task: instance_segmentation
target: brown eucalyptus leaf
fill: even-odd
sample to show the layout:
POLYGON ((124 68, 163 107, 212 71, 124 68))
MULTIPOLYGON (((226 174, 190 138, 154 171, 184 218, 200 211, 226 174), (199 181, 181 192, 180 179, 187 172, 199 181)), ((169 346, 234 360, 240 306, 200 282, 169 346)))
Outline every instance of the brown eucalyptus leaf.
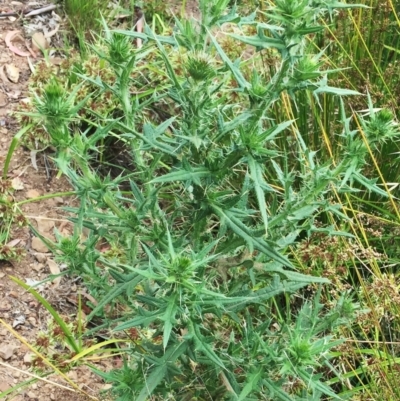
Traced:
POLYGON ((5 66, 5 71, 8 79, 12 82, 17 83, 19 79, 19 69, 12 64, 8 64, 6 65, 5 66))
POLYGON ((40 49, 44 49, 48 48, 48 43, 43 33, 41 32, 35 32, 32 36, 32 49, 37 53, 38 53, 42 50, 40 49))

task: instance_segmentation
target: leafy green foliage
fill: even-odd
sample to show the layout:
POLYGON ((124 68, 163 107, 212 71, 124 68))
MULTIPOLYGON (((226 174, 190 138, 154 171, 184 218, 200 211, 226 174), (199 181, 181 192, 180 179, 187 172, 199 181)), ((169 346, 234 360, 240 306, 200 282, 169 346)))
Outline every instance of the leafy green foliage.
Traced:
POLYGON ((329 85, 322 54, 313 55, 306 38, 321 31, 320 18, 332 16, 335 9, 356 7, 345 3, 281 0, 263 12, 263 21, 239 16, 234 8, 226 13, 227 0, 201 2, 202 19, 198 26, 177 19, 174 35, 161 37, 147 26, 144 33, 120 30, 112 33, 103 21, 105 38, 93 47, 100 68, 96 70, 93 61, 75 65, 67 80, 40 88, 36 95, 35 110, 25 114, 48 133, 58 152, 54 159, 60 171, 68 177, 79 199, 80 207, 68 208, 76 229, 71 239, 58 236, 53 248, 59 261, 67 264, 70 273, 80 275, 97 301, 87 319, 102 318, 102 328, 127 334, 123 368, 100 376, 113 384, 112 393, 118 400, 147 399, 150 395, 162 399, 245 399, 317 400, 324 397, 341 398, 326 382, 339 373, 332 361, 332 348, 341 346, 342 329, 355 317, 358 307, 347 294, 322 303, 315 284, 327 284, 327 278, 307 275, 315 266, 300 261, 307 251, 292 252, 303 241, 323 232, 327 239, 355 237, 345 230, 352 219, 335 199, 366 190, 384 198, 388 195, 364 169, 372 144, 377 151, 379 145, 399 136, 388 111, 375 111, 370 100, 368 115, 349 115, 342 98, 359 92, 329 85), (300 122, 284 113, 289 104, 309 107, 322 104, 325 95, 338 97, 337 136, 341 138, 342 152, 339 159, 320 159, 319 149, 310 146, 308 115, 300 122), (250 46, 254 57, 248 64, 232 58, 228 48, 212 30, 227 22, 244 30, 226 35, 235 43, 250 46), (117 147, 126 158, 117 167, 108 160, 117 147), (144 48, 134 51, 130 41, 137 36, 144 40, 144 48), (279 61, 267 69, 257 52, 279 61), (302 295, 301 305, 294 306, 294 293, 302 295))

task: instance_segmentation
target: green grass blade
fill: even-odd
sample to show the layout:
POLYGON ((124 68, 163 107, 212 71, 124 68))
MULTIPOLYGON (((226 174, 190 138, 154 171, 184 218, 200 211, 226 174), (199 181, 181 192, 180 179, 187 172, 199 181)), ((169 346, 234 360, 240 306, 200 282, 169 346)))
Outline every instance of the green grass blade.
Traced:
POLYGON ((33 127, 33 124, 30 124, 18 131, 16 135, 14 136, 12 140, 9 148, 7 154, 3 169, 3 178, 6 179, 8 174, 9 166, 14 152, 19 142, 23 135, 33 127))
POLYGON ((62 330, 65 336, 66 341, 73 350, 78 353, 81 351, 79 345, 75 340, 71 332, 66 324, 57 312, 53 308, 48 301, 44 299, 41 295, 28 285, 23 282, 19 279, 13 276, 9 278, 22 287, 34 296, 37 301, 50 313, 56 322, 62 330))

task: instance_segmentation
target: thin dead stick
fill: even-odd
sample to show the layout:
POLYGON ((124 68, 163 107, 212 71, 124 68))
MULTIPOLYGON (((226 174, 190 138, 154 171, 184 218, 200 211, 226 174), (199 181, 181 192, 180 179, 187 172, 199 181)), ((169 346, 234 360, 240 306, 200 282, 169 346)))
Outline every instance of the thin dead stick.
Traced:
POLYGON ((15 12, 5 13, 0 13, 0 18, 5 17, 14 16, 18 16, 22 15, 24 17, 30 17, 44 13, 54 10, 58 6, 54 5, 50 5, 45 7, 44 7, 30 11, 15 12))
MULTIPOLYGON (((143 33, 144 21, 144 14, 141 8, 135 5, 134 10, 134 29, 139 33, 143 33)), ((142 46, 142 39, 137 37, 136 42, 137 47, 139 50, 142 46)))
MULTIPOLYGON (((144 17, 142 16, 137 22, 136 26, 136 30, 138 33, 142 33, 143 31, 143 23, 144 17)), ((141 49, 140 48, 142 47, 142 40, 141 38, 137 38, 136 40, 137 48, 141 49)))
POLYGON ((59 222, 65 222, 70 223, 70 221, 66 219, 54 218, 49 218, 41 216, 37 216, 25 215, 25 217, 32 219, 39 220, 43 220, 59 222))
POLYGON ((28 371, 26 371, 22 370, 0 361, 0 365, 13 370, 17 371, 21 373, 37 379, 39 380, 50 384, 64 389, 72 392, 77 393, 77 391, 76 390, 57 383, 41 377, 34 374, 28 371))
POLYGON ((56 9, 56 5, 51 5, 38 9, 34 10, 30 12, 25 15, 27 17, 38 15, 56 9))

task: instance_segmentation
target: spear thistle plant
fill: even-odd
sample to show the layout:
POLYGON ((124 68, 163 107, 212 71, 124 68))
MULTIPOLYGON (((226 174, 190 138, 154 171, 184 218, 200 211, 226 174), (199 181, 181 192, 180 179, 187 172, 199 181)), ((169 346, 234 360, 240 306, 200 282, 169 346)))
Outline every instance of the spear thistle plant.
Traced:
MULTIPOLYGON (((339 114, 345 148, 340 163, 318 160, 318 150, 309 147, 294 119, 278 121, 274 118, 276 106, 283 109, 288 98, 295 104, 302 93, 319 103, 322 95, 349 96, 358 92, 329 86, 326 70, 322 70, 323 54, 313 55, 307 44, 307 36, 320 31, 319 18, 333 16, 336 9, 354 7, 334 1, 280 0, 266 10, 261 22, 252 17, 240 17, 234 9, 224 13, 228 1, 202 0, 203 19, 195 36, 193 26, 177 20, 174 36, 158 36, 147 26, 144 34, 128 31, 111 32, 105 27, 107 51, 95 50, 115 76, 114 83, 80 73, 75 77, 97 88, 98 94, 111 93, 119 101, 118 108, 101 120, 95 110, 87 131, 69 137, 68 144, 58 142, 57 166, 70 180, 80 201, 79 208, 68 208, 75 226, 74 236, 68 240, 58 237, 54 247, 57 259, 69 266, 70 273, 79 274, 98 303, 88 317, 102 319, 102 328, 125 334, 124 365, 120 370, 100 375, 113 384, 112 392, 118 400, 175 399, 250 399, 317 400, 327 396, 338 400, 342 396, 325 383, 337 375, 338 369, 333 366, 331 348, 340 345, 341 327, 352 320, 358 308, 347 294, 331 303, 330 309, 321 303, 321 291, 317 287, 328 282, 325 278, 300 274, 298 260, 290 249, 302 239, 318 232, 349 238, 353 235, 335 228, 334 221, 351 219, 331 200, 363 188, 384 196, 384 192, 373 179, 363 175, 365 149, 361 145, 361 132, 352 126, 343 106, 339 114), (231 38, 252 47, 263 55, 270 51, 280 61, 268 72, 256 52, 251 67, 231 58, 210 30, 226 22, 253 27, 254 35, 229 34, 231 38), (103 140, 108 137, 114 137, 130 156, 132 167, 121 168, 117 177, 100 176, 91 162, 90 151, 100 148, 105 152, 103 140), (140 79, 135 74, 145 54, 154 52, 163 63, 157 72, 165 77, 166 84, 149 93, 138 92, 140 79), (175 111, 158 123, 141 117, 151 107, 175 111), (307 289, 313 296, 293 312, 294 292, 306 299, 307 289), (129 39, 139 36, 145 40, 142 50, 129 50, 129 39), (84 227, 89 233, 85 239, 80 236, 84 227), (284 149, 276 145, 285 141, 284 149)), ((371 133, 376 133, 376 119, 384 123, 391 137, 399 135, 396 130, 389 130, 390 120, 385 113, 360 120, 371 133)), ((37 116, 45 116, 45 125, 50 130, 54 121, 44 98, 37 102, 37 116)), ((60 113, 60 120, 70 133, 73 124, 60 113)), ((93 335, 99 327, 86 332, 93 335)))

